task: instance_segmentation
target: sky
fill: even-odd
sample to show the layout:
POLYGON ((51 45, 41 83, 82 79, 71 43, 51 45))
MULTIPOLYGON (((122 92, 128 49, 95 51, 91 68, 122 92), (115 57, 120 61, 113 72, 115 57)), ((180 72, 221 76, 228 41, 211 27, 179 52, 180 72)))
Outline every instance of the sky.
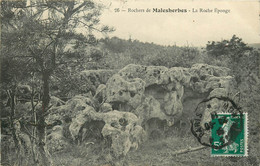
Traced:
POLYGON ((185 45, 194 46, 205 46, 208 41, 219 41, 223 39, 230 39, 234 34, 243 39, 243 41, 250 44, 253 43, 260 43, 260 29, 259 12, 260 4, 257 0, 237 1, 232 1, 222 0, 218 1, 210 0, 152 0, 97 0, 106 6, 101 17, 101 23, 107 25, 114 27, 116 31, 108 35, 111 37, 116 36, 120 38, 127 39, 137 40, 145 42, 151 42, 162 45, 176 45, 181 46, 185 45), (187 13, 159 13, 153 12, 153 8, 174 9, 186 9, 187 13), (129 8, 132 11, 138 9, 139 11, 143 9, 146 11, 144 12, 128 12, 129 8), (214 9, 223 10, 227 12, 216 13, 214 9), (200 9, 207 10, 213 10, 210 12, 201 12, 200 9), (115 9, 119 9, 121 12, 115 12, 115 9), (152 12, 146 12, 148 8, 152 12), (199 12, 192 12, 197 10, 199 12))

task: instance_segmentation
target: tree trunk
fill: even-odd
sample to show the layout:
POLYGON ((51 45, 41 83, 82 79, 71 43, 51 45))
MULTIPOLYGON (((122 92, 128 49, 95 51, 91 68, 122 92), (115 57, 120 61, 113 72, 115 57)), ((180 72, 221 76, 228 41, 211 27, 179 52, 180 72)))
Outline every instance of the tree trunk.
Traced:
POLYGON ((42 76, 43 86, 43 90, 42 107, 42 111, 39 112, 38 117, 38 128, 37 126, 38 134, 39 149, 40 157, 40 162, 39 164, 44 166, 48 166, 50 165, 50 161, 45 150, 45 114, 48 108, 49 103, 50 99, 49 88, 50 72, 49 72, 46 70, 44 70, 42 76))
POLYGON ((10 109, 11 109, 10 115, 10 119, 11 129, 12 135, 15 145, 16 149, 20 148, 19 147, 18 139, 17 138, 14 124, 15 108, 15 89, 17 88, 12 88, 12 89, 7 91, 9 98, 10 109))
MULTIPOLYGON (((36 112, 35 108, 38 103, 34 104, 35 91, 34 82, 35 74, 33 73, 32 79, 32 83, 31 88, 32 86, 31 99, 31 104, 32 110, 31 114, 32 118, 31 116, 31 121, 35 123, 33 124, 37 124, 37 119, 36 112)), ((37 142, 34 138, 30 137, 31 145, 31 147, 32 157, 35 164, 37 163, 36 151, 36 147, 38 146, 34 146, 38 143, 37 142)), ((32 132, 31 132, 33 137, 37 137, 36 132, 37 131, 35 127, 33 127, 31 128, 32 132)), ((38 100, 40 99, 39 97, 38 100)))

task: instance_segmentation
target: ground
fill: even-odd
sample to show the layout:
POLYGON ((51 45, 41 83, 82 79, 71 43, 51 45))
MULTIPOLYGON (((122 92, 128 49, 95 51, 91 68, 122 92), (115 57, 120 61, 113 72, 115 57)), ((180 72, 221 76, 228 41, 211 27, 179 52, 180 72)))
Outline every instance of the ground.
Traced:
POLYGON ((252 135, 249 139, 249 157, 211 157, 210 152, 211 148, 207 148, 196 151, 186 153, 177 155, 174 155, 175 152, 184 149, 201 146, 196 139, 190 132, 189 130, 185 131, 175 128, 169 133, 167 137, 153 139, 151 138, 141 145, 138 150, 134 151, 130 151, 126 156, 118 160, 113 160, 109 162, 111 159, 107 151, 102 151, 102 148, 98 145, 89 144, 85 146, 74 146, 69 148, 69 151, 64 151, 53 155, 53 159, 54 165, 84 166, 89 165, 109 165, 144 166, 144 165, 151 166, 155 166, 159 165, 164 166, 172 165, 181 166, 195 165, 202 166, 231 166, 235 165, 244 166, 255 166, 259 165, 259 158, 257 155, 258 150, 256 146, 254 146, 259 139, 259 135, 252 135))

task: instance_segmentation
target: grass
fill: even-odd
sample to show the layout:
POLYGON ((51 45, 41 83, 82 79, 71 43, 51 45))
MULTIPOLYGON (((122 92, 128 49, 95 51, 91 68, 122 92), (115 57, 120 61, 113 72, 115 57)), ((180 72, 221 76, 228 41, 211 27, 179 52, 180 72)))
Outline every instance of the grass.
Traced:
MULTIPOLYGON (((163 136, 155 139, 149 139, 139 146, 138 150, 129 152, 126 156, 119 159, 113 158, 109 148, 104 148, 104 144, 95 142, 87 144, 87 143, 79 145, 71 145, 62 151, 52 154, 53 165, 56 166, 127 166, 175 166, 220 166, 259 166, 260 161, 259 158, 259 142, 260 134, 253 125, 249 125, 249 141, 248 145, 249 153, 249 157, 211 157, 210 152, 211 148, 202 149, 197 151, 185 153, 185 154, 174 155, 175 152, 183 149, 201 146, 193 135, 187 130, 174 128, 169 132, 167 132, 167 136, 163 136)), ((259 119, 251 116, 251 120, 255 122, 250 124, 259 124, 259 119)), ((1 165, 12 165, 12 160, 11 162, 1 165)), ((11 153, 9 158, 15 160, 11 153)))
MULTIPOLYGON (((99 143, 76 145, 71 145, 62 151, 52 154, 53 166, 108 166, 113 165, 124 166, 150 166, 154 165, 163 166, 202 166, 260 166, 260 160, 259 156, 260 148, 259 144, 260 136, 260 123, 259 116, 260 107, 259 103, 260 99, 259 93, 253 91, 250 95, 245 95, 240 103, 244 103, 243 110, 244 112, 248 112, 249 124, 248 123, 249 131, 248 142, 249 157, 210 157, 210 148, 203 149, 201 150, 178 155, 173 155, 176 151, 190 147, 196 147, 200 146, 196 139, 188 129, 178 128, 173 129, 164 136, 156 139, 150 139, 140 145, 138 150, 129 152, 126 156, 119 159, 114 159, 111 154, 109 148, 102 148, 105 146, 99 143)), ((16 159, 10 148, 8 155, 9 161, 1 165, 12 165, 16 159)), ((2 151, 4 147, 2 146, 2 151)))
MULTIPOLYGON (((156 165, 169 166, 175 165, 178 166, 187 166, 191 165, 206 166, 231 166, 235 165, 244 166, 255 166, 259 165, 259 160, 257 157, 258 153, 256 146, 251 146, 249 142, 249 145, 249 157, 210 157, 210 148, 203 149, 198 151, 190 152, 185 154, 173 155, 173 153, 179 150, 188 148, 193 147, 201 146, 196 139, 192 134, 188 132, 183 135, 181 130, 172 130, 172 135, 164 138, 156 139, 150 139, 145 142, 140 146, 138 150, 134 151, 130 151, 126 156, 119 159, 113 159, 109 153, 109 149, 102 149, 100 144, 89 145, 85 146, 78 146, 80 145, 73 146, 62 152, 53 155, 54 165, 78 166, 97 165, 106 165, 139 166, 158 166, 156 165)), ((259 138, 255 137, 248 140, 255 143, 255 141, 259 138)))

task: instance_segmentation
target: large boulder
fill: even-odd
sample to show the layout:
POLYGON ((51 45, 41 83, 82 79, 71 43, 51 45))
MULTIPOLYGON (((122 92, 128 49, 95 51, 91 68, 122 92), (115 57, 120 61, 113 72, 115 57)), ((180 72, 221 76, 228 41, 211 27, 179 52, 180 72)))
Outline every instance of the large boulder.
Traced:
MULTIPOLYGON (((189 84, 189 86, 185 86, 184 91, 183 101, 182 103, 184 107, 183 110, 183 114, 181 118, 181 121, 185 121, 186 124, 189 123, 189 120, 194 118, 194 114, 193 113, 197 105, 203 100, 210 97, 216 97, 225 96, 227 97, 230 93, 234 93, 235 89, 235 84, 236 84, 235 80, 231 75, 230 69, 223 67, 213 66, 205 64, 194 64, 189 70, 190 76, 191 76, 189 84)), ((222 106, 222 102, 216 101, 218 102, 215 101, 216 99, 209 101, 215 103, 215 104, 212 105, 219 105, 215 107, 220 107, 222 106)), ((214 109, 215 110, 217 110, 212 108, 210 109, 212 113, 214 109)), ((205 112, 209 112, 206 109, 205 112)))
POLYGON ((138 78, 133 78, 133 79, 129 81, 125 79, 121 76, 117 74, 116 74, 110 78, 107 83, 106 93, 107 102, 113 103, 114 108, 117 109, 128 109, 126 108, 118 108, 121 107, 120 104, 129 106, 131 110, 136 108, 136 106, 140 105, 144 92, 145 88, 145 83, 142 79, 138 78))
MULTIPOLYGON (((106 112, 97 112, 93 107, 89 105, 90 102, 88 97, 82 96, 75 96, 64 105, 52 109, 50 114, 46 120, 47 124, 55 126, 49 130, 48 139, 48 146, 52 152, 62 150, 69 142, 73 141, 77 143, 79 142, 86 141, 96 142, 104 140, 105 138, 111 141, 110 147, 115 157, 124 156, 132 148, 137 149, 139 144, 146 138, 145 134, 146 134, 140 124, 139 118, 135 114, 128 112, 120 112, 115 110, 111 110, 106 112)), ((104 105, 108 108, 108 102, 104 105)))
POLYGON ((192 66, 189 71, 191 76, 190 85, 193 91, 200 93, 204 93, 212 91, 213 89, 220 88, 224 88, 229 89, 231 85, 235 82, 233 82, 233 77, 229 76, 230 72, 230 69, 224 67, 210 66, 212 65, 202 64, 196 64, 192 66))
POLYGON ((183 94, 183 84, 188 82, 189 78, 189 74, 185 74, 187 70, 183 68, 175 68, 169 69, 165 67, 159 66, 148 66, 132 65, 128 65, 108 80, 107 85, 107 101, 111 103, 113 107, 117 109, 126 111, 133 112, 140 118, 142 122, 150 119, 151 118, 158 118, 162 120, 167 120, 169 124, 173 124, 173 116, 180 113, 182 109, 181 99, 183 94))
POLYGON ((106 94, 107 102, 111 104, 113 108, 122 111, 132 112, 137 115, 141 122, 149 129, 149 120, 156 118, 162 121, 166 121, 167 126, 172 126, 174 122, 178 122, 183 116, 181 115, 186 114, 186 118, 196 108, 194 108, 199 102, 208 97, 213 90, 221 88, 227 91, 234 88, 234 79, 230 75, 230 70, 227 68, 213 66, 205 64, 196 64, 189 68, 178 67, 168 68, 161 66, 143 66, 130 64, 122 69, 108 80, 106 86, 106 94))
POLYGON ((102 130, 102 134, 104 137, 108 137, 110 138, 112 142, 111 147, 114 153, 115 157, 118 157, 126 155, 131 148, 137 149, 140 143, 144 141, 146 137, 146 133, 145 132, 138 122, 138 117, 132 113, 128 112, 120 112, 115 110, 113 111, 102 114, 99 114, 99 118, 101 118, 105 123, 104 127, 102 130))
POLYGON ((79 129, 75 127, 74 130, 70 131, 70 128, 73 118, 74 120, 78 113, 79 112, 85 109, 94 109, 88 105, 92 102, 90 98, 83 96, 78 95, 71 99, 67 101, 64 105, 58 106, 54 106, 50 109, 50 113, 46 118, 46 123, 48 127, 47 138, 48 147, 51 152, 59 151, 64 149, 68 143, 73 141, 73 138, 75 138, 75 134, 79 129))

